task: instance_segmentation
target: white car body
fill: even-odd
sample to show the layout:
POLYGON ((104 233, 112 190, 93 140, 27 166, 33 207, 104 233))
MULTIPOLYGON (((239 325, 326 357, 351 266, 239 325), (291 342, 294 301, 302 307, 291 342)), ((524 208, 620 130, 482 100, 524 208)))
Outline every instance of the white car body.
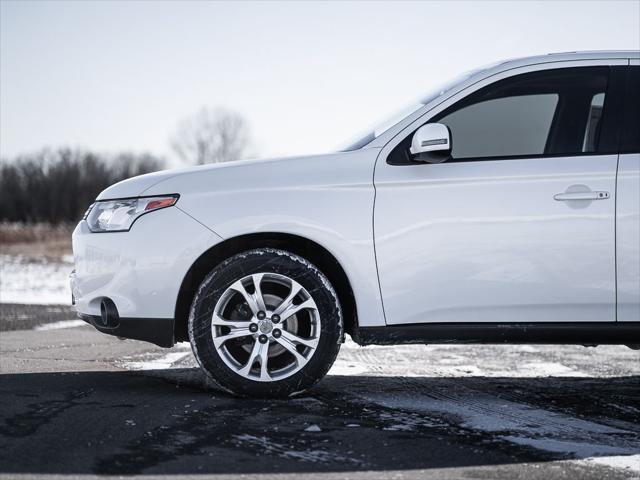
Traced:
MULTIPOLYGON (((71 284, 78 313, 88 318, 99 317, 103 298, 112 299, 121 318, 144 322, 157 318, 171 334, 143 338, 167 347, 182 338, 173 323, 185 322, 180 296, 194 264, 221 245, 230 252, 236 239, 265 238, 275 234, 283 242, 307 242, 333 257, 346 276, 355 311, 348 330, 381 327, 389 330, 405 325, 510 323, 529 324, 559 323, 630 324, 640 321, 640 153, 571 156, 542 160, 538 158, 398 166, 386 162, 387 156, 406 136, 440 112, 471 93, 498 80, 523 73, 569 67, 639 65, 639 52, 585 52, 548 55, 504 62, 472 74, 357 150, 317 156, 229 163, 160 172, 129 179, 105 189, 96 200, 179 194, 177 205, 141 216, 128 232, 92 233, 83 219, 73 234, 75 269, 71 284), (597 192, 607 192, 608 198, 579 205, 553 198, 576 184, 597 192)), ((118 330, 115 334, 142 338, 139 334, 118 330)), ((376 337, 379 341, 384 332, 375 328, 376 337)))

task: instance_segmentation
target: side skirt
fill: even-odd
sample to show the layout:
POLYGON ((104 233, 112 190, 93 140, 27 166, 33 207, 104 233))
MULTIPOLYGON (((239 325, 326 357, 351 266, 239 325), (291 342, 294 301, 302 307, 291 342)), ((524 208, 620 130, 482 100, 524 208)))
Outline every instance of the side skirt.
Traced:
POLYGON ((636 345, 640 344, 640 322, 547 322, 543 323, 446 323, 412 324, 377 327, 356 327, 352 336, 355 342, 361 345, 432 344, 444 343, 525 344, 529 343, 546 344, 569 344, 590 345, 607 344, 636 345))

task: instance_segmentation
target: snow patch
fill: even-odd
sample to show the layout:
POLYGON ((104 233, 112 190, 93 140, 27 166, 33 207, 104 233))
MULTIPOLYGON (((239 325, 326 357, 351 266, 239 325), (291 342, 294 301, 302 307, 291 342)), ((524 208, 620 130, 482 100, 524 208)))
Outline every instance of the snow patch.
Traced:
MULTIPOLYGON (((329 374, 334 375, 370 375, 392 377, 456 377, 526 378, 561 377, 590 377, 595 373, 585 369, 581 366, 567 365, 549 357, 549 350, 546 346, 510 345, 493 346, 455 345, 440 344, 435 345, 360 346, 348 338, 341 348, 341 352, 329 374), (416 362, 416 358, 425 358, 424 362, 416 362)), ((575 350, 582 347, 563 347, 575 350)))
POLYGON ((82 320, 66 320, 40 325, 35 327, 34 330, 39 331, 45 331, 63 329, 74 328, 87 325, 87 323, 82 320))
POLYGON ((556 376, 585 377, 589 376, 586 373, 578 371, 572 368, 559 363, 551 362, 535 362, 531 363, 523 363, 517 371, 520 375, 537 377, 556 376))
POLYGON ((344 376, 364 374, 369 370, 365 366, 357 363, 344 360, 339 357, 338 358, 333 365, 329 371, 327 375, 340 375, 344 376))
POLYGON ((133 357, 135 360, 126 359, 122 364, 123 367, 129 370, 154 370, 169 369, 176 363, 190 354, 189 345, 185 343, 180 343, 176 348, 180 351, 175 351, 159 356, 152 354, 144 354, 133 357))
POLYGON ((623 469, 635 474, 640 475, 640 454, 633 455, 605 456, 600 457, 586 458, 579 463, 596 464, 618 469, 623 469))
POLYGON ((453 416, 457 418, 460 426, 490 432, 522 432, 531 435, 557 435, 576 434, 580 435, 628 433, 620 429, 576 418, 560 413, 506 400, 476 391, 461 389, 457 391, 432 391, 431 396, 414 392, 400 393, 361 393, 363 398, 386 407, 432 414, 453 416))
MULTIPOLYGON (((637 432, 574 417, 563 413, 505 399, 472 389, 441 387, 425 393, 413 391, 384 392, 378 393, 359 391, 354 393, 362 398, 387 408, 409 412, 417 412, 442 419, 451 425, 495 435, 497 439, 554 453, 564 453, 574 458, 581 459, 599 456, 630 455, 640 452, 640 441, 637 432)), ((409 423, 395 421, 387 429, 398 430, 412 427, 409 423)), ((627 460, 612 460, 611 462, 623 462, 627 460)))
POLYGON ((71 292, 69 282, 69 275, 74 266, 67 256, 59 262, 50 261, 45 258, 39 259, 30 259, 20 256, 15 256, 3 254, 0 258, 0 303, 35 304, 58 304, 69 305, 71 301, 71 292))

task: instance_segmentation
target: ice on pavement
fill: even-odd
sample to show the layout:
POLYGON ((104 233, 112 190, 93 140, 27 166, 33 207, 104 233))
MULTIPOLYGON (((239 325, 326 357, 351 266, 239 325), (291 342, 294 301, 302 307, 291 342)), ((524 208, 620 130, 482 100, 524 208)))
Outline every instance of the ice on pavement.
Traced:
POLYGON ((360 460, 341 454, 326 450, 316 449, 310 450, 306 448, 295 449, 295 445, 286 445, 269 438, 268 436, 258 436, 247 434, 233 436, 237 445, 242 447, 257 448, 264 452, 274 454, 283 458, 293 459, 305 462, 318 463, 325 463, 334 462, 363 467, 365 466, 360 460))

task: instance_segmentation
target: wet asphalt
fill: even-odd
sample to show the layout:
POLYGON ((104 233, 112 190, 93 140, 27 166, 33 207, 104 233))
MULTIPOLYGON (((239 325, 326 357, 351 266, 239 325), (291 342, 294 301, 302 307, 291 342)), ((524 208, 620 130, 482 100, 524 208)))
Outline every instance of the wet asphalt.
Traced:
MULTIPOLYGON (((305 479, 380 478, 549 479, 554 478, 619 479, 640 477, 640 353, 623 347, 527 346, 415 346, 362 348, 347 342, 331 374, 307 394, 286 401, 237 399, 214 390, 195 364, 186 344, 169 351, 139 342, 119 340, 100 334, 87 326, 42 330, 43 325, 54 326, 61 316, 47 317, 46 307, 41 307, 41 321, 29 321, 0 333, 0 478, 39 478, 45 474, 64 478, 141 475, 163 478, 278 478, 305 479)), ((2 322, 10 316, 5 307, 2 322)))

